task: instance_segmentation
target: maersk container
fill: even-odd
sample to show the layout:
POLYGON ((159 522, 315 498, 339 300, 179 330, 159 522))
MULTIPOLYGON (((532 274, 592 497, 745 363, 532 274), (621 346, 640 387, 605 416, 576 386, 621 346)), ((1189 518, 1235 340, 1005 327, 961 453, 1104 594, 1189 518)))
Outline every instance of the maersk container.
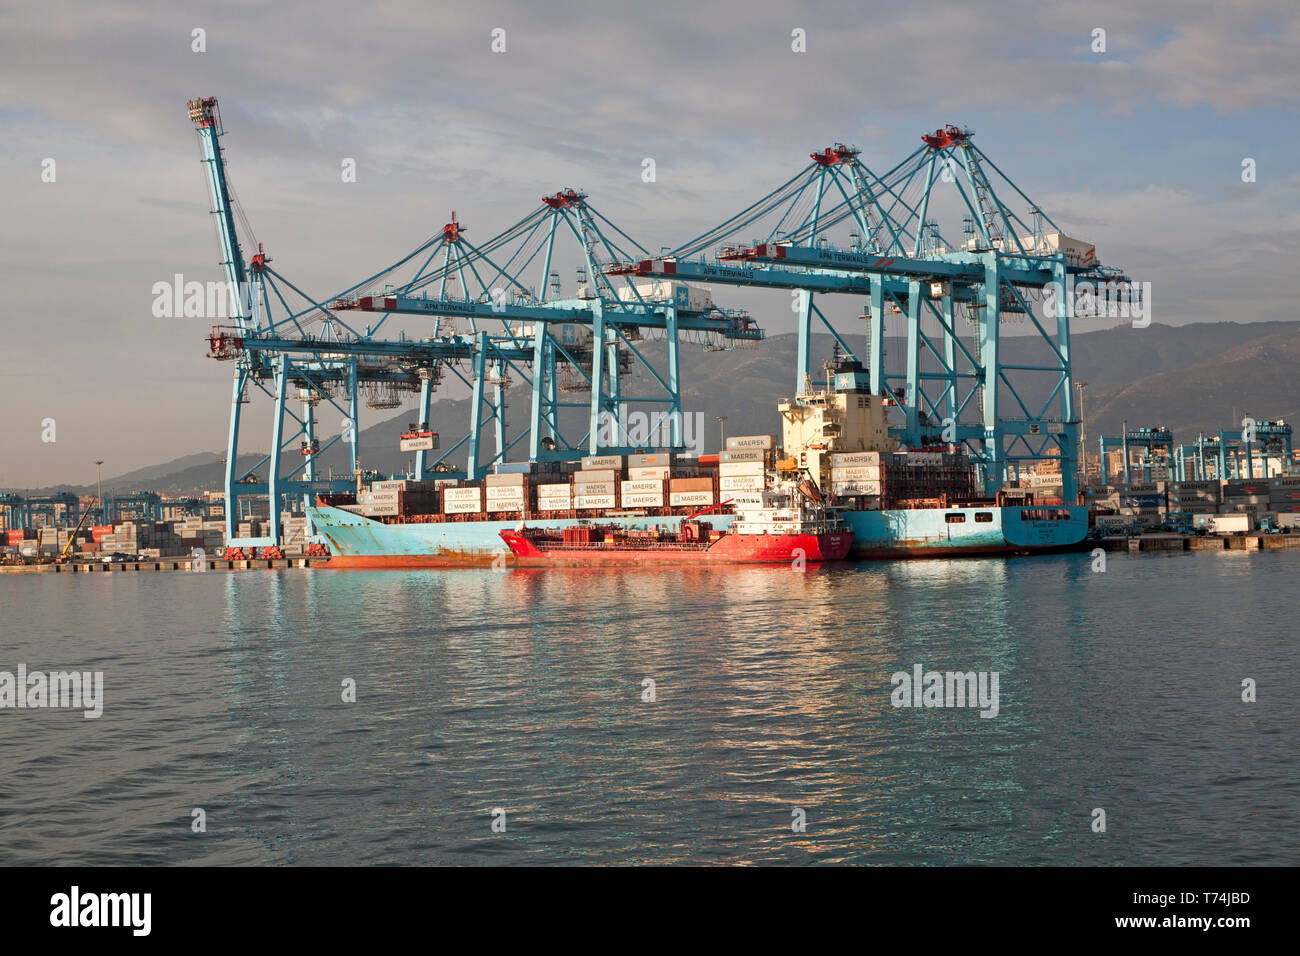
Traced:
POLYGON ((616 482, 612 481, 574 483, 573 488, 574 497, 585 496, 614 496, 616 488, 616 482))
POLYGON ((623 494, 622 503, 623 508, 642 507, 663 507, 663 492, 654 493, 643 493, 623 494))
POLYGON ((672 469, 665 466, 646 466, 644 467, 630 467, 627 472, 627 476, 629 480, 654 480, 661 481, 668 480, 672 469))
POLYGON ((537 486, 537 496, 539 501, 544 500, 559 500, 570 501, 572 493, 572 487, 566 484, 550 484, 537 486))
POLYGON ((616 470, 607 468, 603 469, 593 469, 585 468, 581 471, 574 474, 574 484, 583 484, 599 482, 613 482, 619 477, 616 470))
POLYGON ((856 480, 856 481, 830 482, 830 493, 841 496, 855 496, 859 495, 872 496, 878 496, 883 494, 881 481, 856 480))
POLYGON ((761 462, 765 461, 768 454, 765 450, 757 449, 746 450, 724 451, 718 454, 719 463, 746 462, 761 462))
POLYGON ((761 435, 759 436, 736 436, 726 439, 726 451, 734 451, 760 449, 765 450, 771 450, 775 444, 775 436, 769 435, 761 435))
POLYGON ((703 312, 711 310, 714 306, 709 287, 697 286, 678 280, 643 277, 637 277, 622 285, 617 291, 618 297, 624 301, 671 302, 678 310, 690 312, 703 312))
POLYGON ((765 480, 763 476, 732 476, 720 478, 720 486, 722 491, 761 491, 765 485, 765 480))
POLYGON ((466 488, 448 488, 443 491, 444 502, 467 502, 471 501, 477 503, 481 501, 482 492, 480 488, 476 487, 470 487, 466 488))
POLYGON ((525 481, 525 474, 521 473, 501 473, 497 474, 485 476, 484 483, 487 488, 502 487, 516 487, 523 488, 525 481))
POLYGON ((881 452, 876 451, 868 452, 838 453, 831 454, 831 462, 832 468, 843 468, 867 466, 879 466, 881 462, 881 452))
POLYGON ((463 501, 445 500, 443 510, 443 514, 463 514, 480 513, 482 510, 482 505, 478 500, 468 501, 463 501))
POLYGON ((840 482, 858 480, 881 481, 881 470, 880 466, 863 465, 854 467, 832 467, 830 474, 831 480, 840 482))
POLYGON ((675 491, 669 493, 670 506, 695 506, 712 505, 714 501, 714 496, 711 490, 706 491, 675 491))
POLYGON ((572 506, 569 497, 559 498, 538 498, 538 511, 564 511, 571 510, 572 506))
POLYGON ((614 509, 615 505, 615 494, 609 494, 597 494, 585 495, 575 494, 573 501, 573 509, 580 510, 614 509))
POLYGON ((642 454, 632 455, 628 457, 628 467, 669 466, 673 465, 673 458, 672 454, 662 453, 660 454, 642 454))
POLYGON ((729 462, 719 463, 718 471, 720 478, 737 477, 763 476, 765 472, 764 462, 756 461, 754 462, 729 462))
POLYGON ((663 488, 663 482, 652 480, 625 480, 620 483, 620 489, 623 495, 642 493, 657 493, 662 494, 663 488))
POLYGON ((622 469, 625 463, 622 455, 611 455, 609 456, 590 456, 581 458, 581 466, 583 471, 616 470, 622 469))
POLYGON ((700 491, 713 492, 713 479, 708 477, 674 477, 669 480, 669 491, 674 492, 696 492, 700 491))

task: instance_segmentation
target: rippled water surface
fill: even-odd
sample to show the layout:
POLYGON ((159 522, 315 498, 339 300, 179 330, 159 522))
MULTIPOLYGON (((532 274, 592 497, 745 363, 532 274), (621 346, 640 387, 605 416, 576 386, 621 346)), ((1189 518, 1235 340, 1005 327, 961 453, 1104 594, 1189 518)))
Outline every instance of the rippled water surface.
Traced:
POLYGON ((0 710, 0 863, 119 864, 729 863, 1030 864, 1297 864, 1295 822, 1300 782, 1296 605, 1300 552, 1253 554, 1111 555, 1106 573, 1091 573, 1088 556, 866 564, 805 573, 774 569, 332 572, 323 570, 0 577, 0 670, 103 670, 106 703, 98 721, 69 710, 0 710), (890 674, 918 664, 928 669, 999 671, 1000 714, 986 720, 974 710, 892 708, 890 674), (1242 678, 1258 681, 1258 702, 1242 703, 1242 678), (1106 833, 1091 832, 1093 808, 1106 810, 1106 833), (206 833, 191 832, 192 809, 206 811, 206 833), (794 809, 806 812, 807 832, 791 832, 794 809), (506 832, 492 832, 493 809, 505 809, 506 832), (341 701, 346 678, 356 680, 357 702, 341 701), (657 701, 642 701, 644 679, 654 680, 657 701))

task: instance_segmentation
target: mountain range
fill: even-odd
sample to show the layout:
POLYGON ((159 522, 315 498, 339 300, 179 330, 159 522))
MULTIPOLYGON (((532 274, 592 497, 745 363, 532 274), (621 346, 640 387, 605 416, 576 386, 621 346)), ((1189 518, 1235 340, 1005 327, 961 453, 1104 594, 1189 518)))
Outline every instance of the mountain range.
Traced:
MULTIPOLYGON (((1126 326, 1073 334, 1071 343, 1075 382, 1087 382, 1084 410, 1090 449, 1099 434, 1118 435, 1125 419, 1132 425, 1165 425, 1180 442, 1193 442, 1197 434, 1241 429, 1241 418, 1300 420, 1300 324, 1287 322, 1221 322, 1172 326, 1153 324, 1141 330, 1126 326)), ((720 416, 726 416, 726 434, 780 433, 776 401, 794 394, 796 336, 776 335, 754 347, 716 353, 682 346, 682 411, 695 417, 692 430, 707 452, 717 448, 720 416)), ((188 455, 103 479, 106 492, 148 488, 168 495, 221 487, 224 451, 188 455)), ((398 451, 398 436, 416 416, 408 409, 359 432, 363 467, 391 473, 405 472, 412 455, 398 451)), ((457 441, 468 427, 469 399, 436 401, 431 424, 440 431, 444 449, 457 441)), ((1002 337, 1003 365, 1042 365, 1045 347, 1026 336, 1010 334, 1002 337)), ((1056 382, 1053 374, 1010 373, 1027 405, 1043 404, 1056 382)), ((528 397, 525 387, 508 392, 507 441, 526 424, 528 397)), ((342 443, 317 457, 318 476, 350 470, 342 443)), ((906 346, 903 339, 885 338, 886 371, 900 370, 906 346)), ((637 368, 625 384, 625 393, 650 394, 657 384, 647 372, 637 368)), ((832 355, 833 341, 829 334, 813 336, 813 367, 820 376, 822 363, 832 355)), ((582 410, 564 409, 565 434, 583 435, 582 410)), ((94 494, 94 485, 61 485, 39 490, 94 494)), ((240 468, 252 467, 264 456, 262 452, 239 455, 240 468)), ((1004 386, 1001 398, 1005 415, 1017 407, 1004 386)), ((511 458, 520 458, 526 444, 520 442, 511 458)), ((584 400, 587 393, 574 393, 567 400, 584 400)), ((492 446, 490 428, 483 448, 492 446)))

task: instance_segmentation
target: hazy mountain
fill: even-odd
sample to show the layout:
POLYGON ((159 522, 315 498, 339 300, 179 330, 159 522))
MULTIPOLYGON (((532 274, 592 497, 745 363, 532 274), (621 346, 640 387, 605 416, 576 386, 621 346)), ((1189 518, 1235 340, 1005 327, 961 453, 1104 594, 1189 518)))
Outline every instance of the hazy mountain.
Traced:
MULTIPOLYGON (((1087 435, 1118 434, 1124 418, 1132 425, 1166 425, 1183 442, 1193 442, 1198 431, 1240 428, 1240 417, 1300 419, 1300 323, 1220 323, 1174 326, 1153 325, 1142 330, 1125 326, 1073 335, 1072 342, 1075 380, 1086 382, 1087 435)), ((683 412, 697 415, 690 425, 708 452, 717 449, 719 432, 716 416, 725 415, 727 435, 779 432, 775 402, 794 393, 795 335, 774 336, 756 347, 718 353, 682 345, 683 412)), ((222 451, 192 455, 103 479, 106 493, 147 488, 171 495, 220 486, 223 476, 222 451)), ((397 449, 398 438, 415 416, 409 409, 359 432, 363 466, 385 472, 404 472, 412 456, 397 449)), ((434 404, 433 426, 440 431, 444 449, 457 441, 467 431, 469 400, 441 400, 434 404)), ((1004 364, 1043 364, 1044 348, 1021 335, 1006 335, 1002 341, 1004 364)), ((527 421, 529 393, 521 382, 508 392, 507 441, 517 436, 527 421)), ((1017 380, 1026 401, 1044 401, 1055 380, 1049 375, 1022 374, 1017 380)), ((350 471, 346 448, 337 446, 317 457, 318 475, 350 471)), ((659 390, 651 375, 636 366, 625 380, 625 395, 649 395, 659 390)), ((819 379, 821 365, 832 353, 832 337, 818 334, 813 340, 813 367, 819 379)), ((903 340, 886 338, 886 370, 899 370, 906 349, 903 340)), ((564 409, 562 418, 575 440, 585 432, 583 409, 564 409)), ((242 469, 255 464, 264 453, 239 455, 242 469)), ((94 485, 45 488, 94 494, 94 485)), ((483 439, 484 460, 494 444, 490 425, 483 439)), ((525 458, 526 443, 519 443, 510 457, 525 458)), ((569 393, 565 400, 585 401, 586 393, 569 393)), ((464 445, 452 460, 464 464, 464 445)), ((861 334, 847 341, 857 347, 861 334)))

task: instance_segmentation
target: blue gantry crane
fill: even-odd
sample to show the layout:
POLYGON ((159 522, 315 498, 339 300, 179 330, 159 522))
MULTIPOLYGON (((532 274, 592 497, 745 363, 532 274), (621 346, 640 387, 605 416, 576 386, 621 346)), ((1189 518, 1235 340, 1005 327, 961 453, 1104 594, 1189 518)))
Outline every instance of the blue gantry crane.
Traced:
POLYGON ((229 181, 220 140, 225 133, 216 98, 190 100, 189 113, 199 136, 233 309, 233 324, 212 327, 208 354, 234 363, 225 481, 227 541, 229 547, 270 547, 279 543, 282 500, 347 490, 356 477, 324 479, 315 474, 314 459, 339 440, 349 444, 352 476, 360 475, 358 411, 361 392, 372 409, 398 408, 403 391, 419 394, 419 435, 429 432, 430 402, 444 373, 450 371, 472 391, 470 431, 430 463, 427 447, 418 450, 413 473, 422 478, 431 468, 449 476, 478 476, 528 434, 530 459, 576 458, 585 453, 682 449, 679 347, 692 338, 711 350, 759 341, 763 334, 746 312, 718 308, 694 291, 673 283, 608 278, 604 267, 642 248, 590 205, 578 189, 560 190, 506 231, 476 247, 455 217, 438 233, 392 265, 325 300, 314 299, 276 270, 262 247, 245 263, 236 220, 240 215, 229 181), (237 466, 243 405, 254 388, 273 400, 271 450, 250 469, 237 466), (667 444, 632 443, 621 413, 632 402, 659 405, 667 444), (531 389, 532 405, 527 431, 507 443, 504 394, 514 374, 531 389), (555 271, 558 237, 576 239, 580 260, 576 295, 563 298, 555 271), (266 535, 241 539, 235 533, 243 499, 267 499, 269 522, 266 535), (662 393, 631 396, 624 391, 622 377, 636 360, 662 393), (317 406, 324 403, 342 415, 346 427, 322 444, 317 435, 317 406), (559 410, 577 406, 587 410, 587 433, 575 440, 563 435, 559 410), (389 334, 390 315, 431 317, 428 335, 389 334), (666 340, 666 370, 657 369, 638 344, 649 334, 666 340), (486 426, 493 426, 496 449, 486 465, 480 457, 486 426), (561 392, 590 390, 588 402, 565 402, 561 392), (465 470, 451 468, 449 458, 465 444, 465 470), (540 263, 541 283, 528 285, 525 272, 540 263), (302 456, 287 454, 297 441, 302 456), (357 314, 373 320, 356 324, 357 314))
POLYGON ((788 291, 797 294, 799 342, 795 386, 802 391, 810 379, 811 332, 821 322, 848 357, 866 360, 872 391, 896 401, 905 418, 896 435, 910 447, 952 439, 964 444, 982 471, 987 494, 1001 488, 1008 467, 1056 456, 1061 464, 1065 501, 1075 499, 1078 426, 1070 357, 1070 323, 1083 294, 1105 289, 1124 291, 1110 297, 1136 306, 1126 275, 1099 262, 1094 247, 1069 237, 974 144, 972 130, 948 126, 922 137, 923 145, 880 177, 861 162, 859 149, 839 143, 809 155, 812 161, 782 185, 721 224, 664 255, 612 265, 611 274, 665 277, 788 291), (828 322, 815 297, 846 293, 866 298, 867 341, 862 355, 828 322), (1027 324, 1041 359, 1015 366, 1001 359, 1001 324, 1017 316, 1027 324), (888 315, 904 317, 906 341, 903 369, 893 372, 885 363, 884 334, 888 315), (964 215, 962 242, 946 239, 937 218, 945 201, 964 215), (1036 397, 1021 383, 1033 375, 1043 383, 1036 397), (1032 304, 1049 303, 1041 322, 1032 304), (833 241, 836 228, 850 231, 839 243, 833 241))
POLYGON ((1117 449, 1122 451, 1120 471, 1125 485, 1132 483, 1132 449, 1140 449, 1139 464, 1143 471, 1143 480, 1149 483, 1154 479, 1153 469, 1162 469, 1166 475, 1172 475, 1175 464, 1175 441, 1172 432, 1163 425, 1130 428, 1124 420, 1120 437, 1099 436, 1098 444, 1102 468, 1103 483, 1110 483, 1112 476, 1106 462, 1108 453, 1117 449))

